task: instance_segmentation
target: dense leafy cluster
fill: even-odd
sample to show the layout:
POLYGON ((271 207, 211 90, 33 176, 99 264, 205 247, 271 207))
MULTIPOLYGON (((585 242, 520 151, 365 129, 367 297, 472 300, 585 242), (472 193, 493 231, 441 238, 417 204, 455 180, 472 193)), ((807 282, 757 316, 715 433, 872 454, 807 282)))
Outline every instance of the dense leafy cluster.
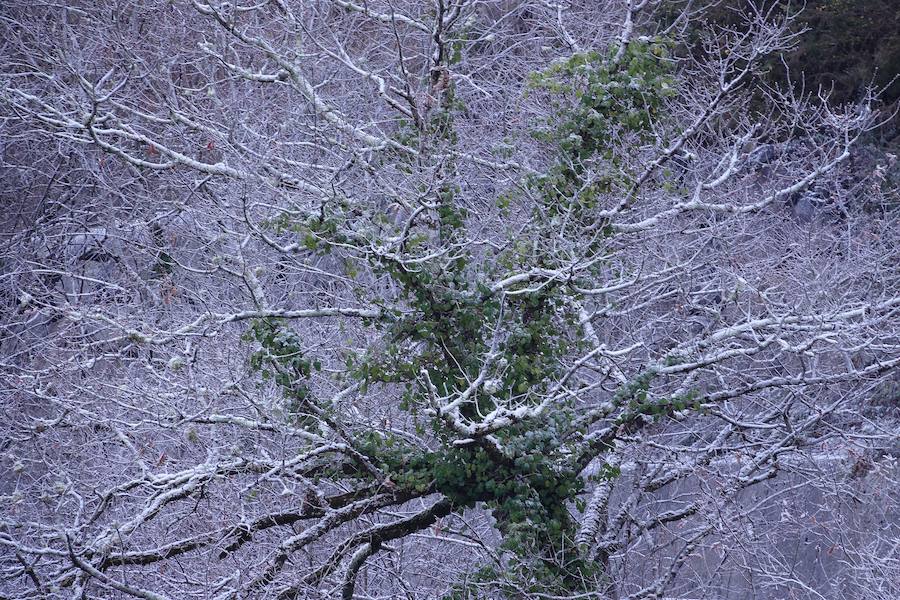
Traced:
POLYGON ((254 319, 244 337, 244 341, 254 341, 261 347, 250 355, 250 368, 259 372, 264 380, 272 379, 282 391, 287 401, 286 410, 290 420, 300 419, 302 414, 310 414, 307 409, 310 392, 308 380, 314 370, 321 370, 321 363, 317 360, 311 360, 304 357, 302 338, 288 326, 276 318, 254 319))
POLYGON ((539 190, 550 215, 559 214, 574 210, 576 215, 597 208, 601 195, 623 187, 627 188, 632 178, 611 140, 631 135, 638 142, 649 138, 653 126, 662 115, 665 99, 676 93, 672 66, 668 59, 669 48, 665 41, 638 40, 629 44, 618 61, 614 61, 616 47, 605 54, 594 51, 574 54, 568 59, 532 76, 531 86, 534 90, 548 92, 555 108, 553 121, 535 135, 554 144, 558 147, 558 159, 547 174, 533 178, 531 185, 539 190), (589 186, 584 187, 583 174, 588 164, 603 171, 589 186))

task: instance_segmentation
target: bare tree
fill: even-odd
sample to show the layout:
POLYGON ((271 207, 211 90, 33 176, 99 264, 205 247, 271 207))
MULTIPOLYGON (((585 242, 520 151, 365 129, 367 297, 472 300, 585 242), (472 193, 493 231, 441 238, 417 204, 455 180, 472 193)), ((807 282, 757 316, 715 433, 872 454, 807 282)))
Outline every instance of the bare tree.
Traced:
POLYGON ((879 120, 873 97, 856 106, 831 106, 823 94, 773 88, 758 75, 797 40, 791 14, 760 6, 747 11, 740 29, 716 29, 692 1, 324 0, 258 2, 100 0, 58 3, 8 2, 0 18, 2 37, 2 247, 0 390, 3 413, 0 543, 2 597, 275 598, 895 598, 900 592, 897 368, 900 364, 898 223, 885 173, 892 158, 867 159, 855 146, 879 120))

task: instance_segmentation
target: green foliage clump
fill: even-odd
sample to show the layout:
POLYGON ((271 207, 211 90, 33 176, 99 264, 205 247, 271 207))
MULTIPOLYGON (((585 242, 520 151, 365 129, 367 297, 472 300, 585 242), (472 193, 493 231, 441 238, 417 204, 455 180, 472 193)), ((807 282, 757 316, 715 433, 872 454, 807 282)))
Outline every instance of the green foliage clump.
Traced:
POLYGON ((611 140, 631 135, 638 141, 649 139, 654 123, 663 116, 665 99, 675 94, 675 81, 669 56, 669 45, 663 40, 652 41, 635 41, 629 44, 618 62, 614 62, 615 48, 607 55, 594 51, 574 54, 568 59, 532 76, 530 85, 533 90, 548 92, 554 107, 553 115, 546 128, 536 133, 536 137, 557 145, 559 159, 547 174, 532 179, 530 186, 540 190, 551 215, 575 209, 579 212, 596 207, 599 194, 610 192, 618 186, 625 186, 631 179, 620 154, 611 140), (602 159, 607 171, 589 187, 584 188, 582 178, 586 161, 602 159))
POLYGON ((610 136, 620 130, 644 134, 648 133, 655 119, 660 116, 664 99, 675 94, 675 81, 671 64, 668 59, 669 47, 665 41, 635 41, 629 44, 619 62, 612 62, 611 57, 595 51, 577 53, 541 72, 531 76, 530 87, 535 90, 545 90, 551 93, 557 111, 549 128, 538 134, 543 139, 555 141, 563 153, 585 159, 599 152, 611 149, 608 142, 610 136))
POLYGON ((321 370, 321 363, 317 360, 310 360, 304 356, 301 338, 280 319, 272 318, 253 319, 249 329, 243 335, 244 341, 254 341, 261 347, 250 355, 249 364, 251 370, 259 372, 264 380, 273 380, 280 388, 287 402, 285 408, 289 418, 297 424, 304 424, 311 421, 310 417, 315 411, 310 410, 311 393, 308 381, 314 370, 321 370))
MULTIPOLYGON (((577 583, 591 581, 598 568, 584 561, 574 547, 575 524, 569 513, 569 507, 583 488, 583 482, 576 471, 557 460, 559 444, 558 432, 541 424, 520 424, 503 435, 508 442, 504 456, 497 456, 478 445, 446 446, 435 452, 423 452, 393 438, 370 433, 364 447, 368 455, 377 457, 380 466, 397 486, 419 493, 436 492, 451 500, 456 509, 469 508, 479 503, 492 511, 504 540, 502 547, 513 555, 516 572, 505 575, 510 584, 519 591, 563 592, 578 589, 577 583)), ((560 427, 568 427, 572 416, 560 415, 550 420, 560 427)))

